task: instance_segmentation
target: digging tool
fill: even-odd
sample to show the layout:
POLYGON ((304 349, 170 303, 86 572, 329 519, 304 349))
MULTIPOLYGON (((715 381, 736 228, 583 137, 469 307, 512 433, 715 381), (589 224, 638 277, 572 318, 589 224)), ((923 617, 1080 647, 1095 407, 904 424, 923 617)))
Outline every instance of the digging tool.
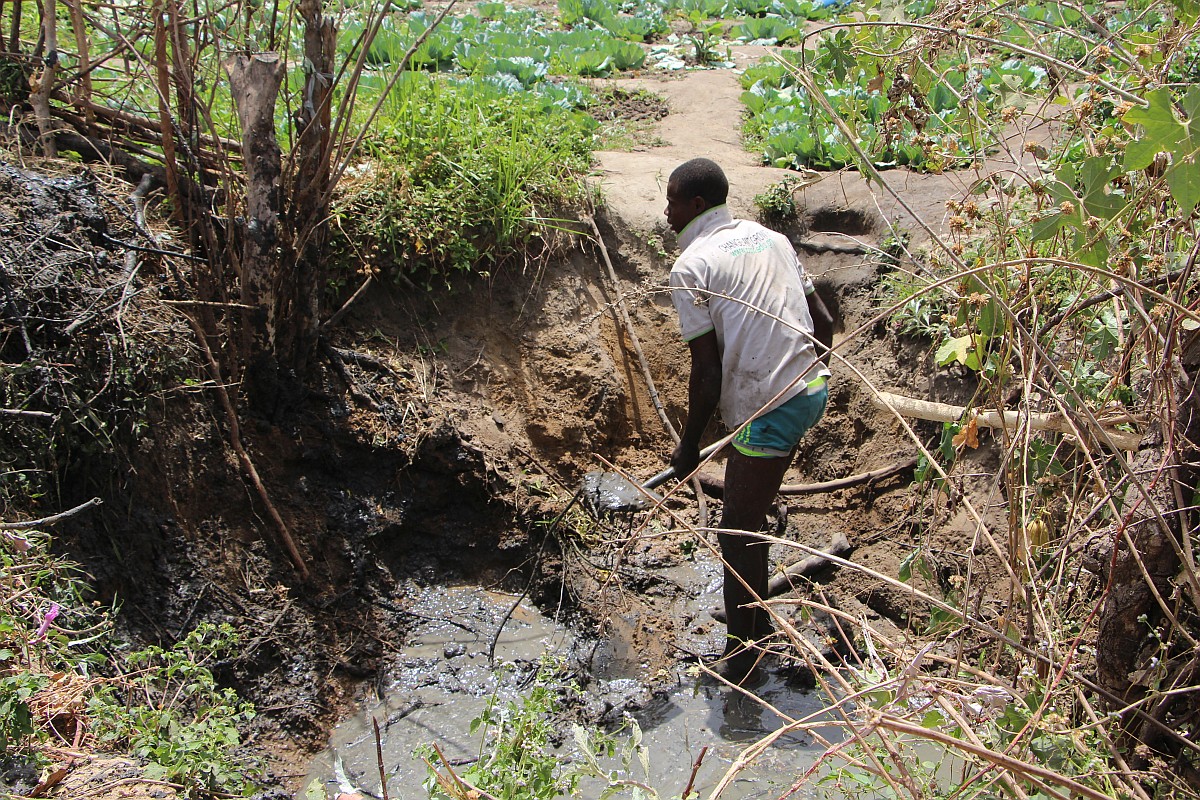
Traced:
MULTIPOLYGON (((668 467, 639 486, 617 472, 590 472, 585 475, 582 490, 584 499, 597 514, 631 512, 645 509, 652 503, 660 502, 662 498, 651 491, 675 475, 674 467, 668 467)), ((699 454, 701 462, 716 452, 726 441, 720 440, 703 449, 699 454)))

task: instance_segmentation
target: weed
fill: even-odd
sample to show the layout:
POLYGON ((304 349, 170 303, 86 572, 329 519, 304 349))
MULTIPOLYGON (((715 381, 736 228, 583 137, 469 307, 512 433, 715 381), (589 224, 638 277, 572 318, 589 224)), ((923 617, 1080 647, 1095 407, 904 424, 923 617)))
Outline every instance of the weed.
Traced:
POLYGON ((646 244, 654 255, 663 260, 669 258, 669 254, 666 249, 665 243, 661 235, 653 233, 647 237, 646 244))
MULTIPOLYGON (((36 733, 29 703, 32 697, 46 686, 45 677, 22 671, 0 677, 0 750, 7 754, 18 748, 26 738, 36 733)), ((5 664, 13 661, 17 655, 11 650, 0 650, 0 664, 5 664)))
POLYGON ((883 239, 880 246, 880 266, 894 268, 899 266, 902 260, 907 256, 909 243, 912 237, 911 232, 903 229, 893 227, 883 239))
MULTIPOLYGON (((555 693, 554 668, 544 664, 539 670, 533 684, 520 700, 503 702, 497 694, 490 697, 483 713, 471 723, 470 732, 481 736, 479 759, 458 776, 467 784, 500 800, 546 800, 571 795, 578 784, 578 777, 565 769, 561 758, 550 750, 554 730, 550 721, 559 710, 559 702, 555 693)), ((417 751, 429 767, 429 775, 425 786, 431 800, 461 800, 470 796, 456 780, 439 772, 440 764, 435 765, 436 753, 431 746, 417 751)))
POLYGON ((944 293, 931 291, 929 282, 915 274, 897 271, 884 275, 880 283, 880 292, 884 305, 898 305, 890 318, 896 332, 904 335, 928 338, 939 342, 949 333, 949 327, 945 320, 950 300, 944 293))
POLYGON ((699 542, 698 537, 687 537, 679 542, 678 547, 680 554, 688 561, 694 561, 699 548, 699 542))
POLYGON ((198 792, 250 793, 256 773, 254 765, 235 750, 240 740, 236 725, 253 717, 253 710, 231 690, 218 688, 206 664, 237 644, 230 627, 201 626, 172 648, 151 647, 112 661, 105 653, 113 648, 108 617, 84 599, 89 591, 74 564, 51 555, 48 537, 34 531, 18 544, 0 541, 0 590, 6 598, 21 598, 0 606, 0 741, 7 755, 20 754, 42 760, 45 744, 70 745, 87 733, 109 752, 131 752, 150 761, 149 777, 181 783, 198 792), (88 630, 88 635, 71 637, 58 627, 66 620, 69 628, 88 630), (115 670, 120 678, 100 677, 115 670))
POLYGON ((98 723, 98 740, 106 746, 122 746, 150 762, 147 777, 181 783, 198 791, 240 794, 251 794, 258 767, 237 754, 240 738, 237 726, 255 717, 252 705, 240 700, 232 689, 219 689, 207 665, 237 646, 237 636, 229 625, 202 624, 171 648, 152 647, 131 653, 126 657, 126 666, 132 670, 94 695, 89 703, 89 710, 98 723))
POLYGON ((755 196, 753 200, 754 205, 758 208, 764 221, 770 224, 779 224, 793 220, 797 217, 797 208, 795 198, 795 191, 804 184, 804 180, 798 177, 788 175, 778 182, 768 187, 766 191, 755 196))
POLYGON ((546 101, 532 93, 512 94, 481 79, 450 83, 422 73, 408 75, 396 94, 383 132, 372 146, 373 165, 342 194, 335 209, 342 238, 336 243, 347 256, 369 241, 365 251, 378 261, 370 265, 386 276, 421 280, 427 285, 467 271, 492 272, 508 259, 543 245, 556 230, 548 212, 581 199, 585 191, 581 177, 590 161, 592 119, 577 113, 546 113, 546 101))
POLYGON ((622 728, 610 734, 580 725, 572 725, 574 751, 568 753, 553 745, 558 735, 553 722, 562 715, 562 695, 578 694, 578 687, 560 680, 561 665, 546 659, 540 666, 531 687, 517 700, 502 701, 497 694, 490 697, 483 713, 471 723, 471 733, 481 735, 479 758, 459 774, 455 774, 432 745, 417 750, 429 769, 425 787, 431 800, 464 800, 484 796, 505 800, 549 800, 577 796, 582 781, 587 781, 589 790, 598 785, 593 796, 603 799, 627 796, 634 800, 659 800, 658 792, 633 776, 635 761, 644 777, 649 773, 648 750, 643 746, 641 729, 633 718, 627 718, 622 728))
POLYGON ((730 62, 731 56, 727 47, 723 53, 719 48, 721 40, 720 36, 723 31, 723 24, 719 22, 701 26, 687 37, 692 49, 691 56, 692 63, 701 66, 715 66, 730 62))

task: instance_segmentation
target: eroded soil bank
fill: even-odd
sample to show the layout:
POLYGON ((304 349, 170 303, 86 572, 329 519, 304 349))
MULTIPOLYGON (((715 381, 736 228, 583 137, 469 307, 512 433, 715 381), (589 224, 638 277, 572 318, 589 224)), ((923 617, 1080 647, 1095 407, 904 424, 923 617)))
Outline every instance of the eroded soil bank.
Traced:
MULTIPOLYGON (((414 646, 412 598, 442 585, 480 585, 570 617, 586 635, 609 650, 608 668, 636 680, 639 688, 623 700, 580 712, 598 722, 625 708, 643 708, 677 685, 677 668, 696 653, 713 651, 721 629, 696 602, 696 588, 677 578, 711 542, 686 528, 702 523, 695 497, 683 491, 666 506, 678 524, 641 528, 638 520, 592 520, 570 505, 585 472, 615 465, 640 478, 662 469, 671 447, 635 353, 640 348, 670 420, 683 421, 687 359, 663 285, 674 242, 661 217, 665 177, 681 160, 703 154, 722 162, 731 176, 733 212, 753 216, 752 198, 785 174, 762 168, 738 146, 736 75, 712 70, 669 81, 635 83, 664 95, 670 112, 653 131, 661 146, 601 154, 596 175, 609 201, 596 217, 600 240, 586 234, 545 260, 430 295, 381 285, 333 332, 305 405, 278 420, 246 419, 243 440, 311 569, 310 581, 299 580, 227 446, 228 433, 204 387, 167 386, 146 409, 152 424, 121 464, 80 461, 61 491, 64 506, 97 494, 107 502, 101 511, 64 524, 57 543, 92 574, 100 601, 121 600, 120 622, 135 641, 171 642, 201 622, 229 622, 242 633, 244 647, 217 667, 218 678, 242 691, 260 709, 248 746, 266 755, 285 792, 298 789, 310 758, 351 703, 402 672, 414 646), (637 346, 616 307, 619 301, 628 309, 637 346), (604 266, 604 250, 614 264, 616 283, 604 266)), ((908 462, 915 450, 897 419, 873 406, 870 385, 933 400, 963 401, 973 389, 966 377, 933 368, 924 343, 898 338, 880 314, 879 278, 894 264, 883 257, 895 222, 922 241, 900 210, 899 199, 934 222, 946 198, 962 193, 970 176, 916 176, 888 174, 900 195, 873 190, 856 174, 831 174, 796 194, 801 213, 788 227, 823 296, 840 314, 839 354, 827 417, 805 440, 786 484, 821 482, 908 462)), ((854 561, 891 576, 918 542, 934 554, 941 579, 962 571, 973 541, 965 516, 930 543, 914 520, 909 471, 831 492, 787 498, 775 515, 781 536, 820 548, 838 531, 849 540, 854 561)), ((885 584, 829 569, 807 590, 854 616, 900 630, 928 613, 885 584)), ((170 275, 142 275, 135 312, 187 336, 175 315, 170 275)), ((964 457, 980 462, 958 488, 997 506, 987 443, 964 457)), ((99 284, 125 283, 120 247, 85 235, 75 244, 111 253, 94 273, 99 284)), ((100 195, 75 186, 51 215, 100 195)), ((915 428, 927 440, 938 432, 929 423, 915 428)), ((953 522, 959 512, 952 504, 939 511, 953 522)), ((709 498, 706 511, 713 520, 720 502, 709 498)), ((782 563, 805 554, 776 552, 782 563)), ((739 60, 759 55, 743 47, 739 60)))

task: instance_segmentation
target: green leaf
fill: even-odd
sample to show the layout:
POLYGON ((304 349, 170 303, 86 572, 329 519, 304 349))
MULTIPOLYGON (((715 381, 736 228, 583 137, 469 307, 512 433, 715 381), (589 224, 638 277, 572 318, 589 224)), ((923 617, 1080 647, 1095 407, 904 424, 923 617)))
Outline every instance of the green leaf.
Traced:
POLYGON ((1113 180, 1124 174, 1125 170, 1115 165, 1106 157, 1087 158, 1083 163, 1079 175, 1083 193, 1082 201, 1089 215, 1112 220, 1127 204, 1124 197, 1111 191, 1113 180))
POLYGON ((1197 165, 1195 151, 1184 157, 1166 173, 1165 179, 1173 198, 1179 205, 1184 214, 1190 215, 1200 201, 1200 166, 1197 165))
POLYGON ((1040 218, 1031 227, 1031 241, 1040 241, 1052 238, 1060 232, 1068 223, 1068 217, 1058 210, 1051 214, 1040 218))
POLYGON ((839 30, 834 36, 826 37, 819 46, 818 66, 829 70, 839 83, 845 81, 847 75, 850 70, 857 66, 857 58, 854 52, 854 44, 849 34, 844 30, 839 30))
POLYGON ((1176 110, 1171 92, 1164 87, 1146 94, 1147 107, 1135 107, 1123 114, 1122 121, 1141 127, 1141 136, 1127 147, 1124 162, 1126 169, 1146 169, 1160 152, 1171 154, 1172 165, 1165 177, 1172 196, 1186 214, 1190 214, 1200 202, 1200 169, 1196 162, 1196 152, 1200 142, 1200 88, 1192 86, 1182 99, 1180 105, 1188 116, 1185 121, 1176 110))
POLYGON ((946 719, 944 715, 935 709, 926 713, 922 719, 921 726, 927 729, 938 729, 945 723, 946 719))
POLYGON ((1197 17, 1200 17, 1200 3, 1195 0, 1169 0, 1171 4, 1180 12, 1180 25, 1189 26, 1196 21, 1197 17))
MULTIPOLYGON (((1176 116, 1170 91, 1164 87, 1150 92, 1145 96, 1149 106, 1134 106, 1121 117, 1125 123, 1142 126, 1142 135, 1138 140, 1146 145, 1159 148, 1154 152, 1174 150, 1187 133, 1185 124, 1176 116)), ((1149 162, 1136 166, 1126 165, 1134 170, 1144 168, 1149 162)))
POLYGON ((979 311, 977 327, 981 334, 987 337, 997 336, 1003 332, 1006 322, 1005 316, 999 304, 994 300, 989 300, 979 311))
POLYGON ((1128 143, 1125 150, 1124 163, 1126 170, 1131 171, 1144 169, 1153 163, 1155 156, 1162 151, 1157 143, 1147 140, 1135 140, 1128 143))
POLYGON ((975 350, 977 335, 973 334, 948 339, 936 352, 935 357, 936 363, 940 366, 947 366, 955 362, 960 363, 974 369, 978 369, 979 360, 975 350), (972 368, 971 363, 976 364, 972 368))

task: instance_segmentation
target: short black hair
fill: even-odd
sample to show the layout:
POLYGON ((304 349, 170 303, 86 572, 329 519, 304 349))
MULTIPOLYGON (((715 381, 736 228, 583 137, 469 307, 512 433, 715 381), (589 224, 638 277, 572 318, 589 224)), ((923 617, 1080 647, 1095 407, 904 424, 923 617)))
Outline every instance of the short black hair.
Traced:
POLYGON ((701 197, 710 207, 724 205, 727 200, 729 186, 727 178, 720 166, 710 159, 702 158, 694 158, 680 165, 672 172, 669 180, 676 184, 677 193, 685 197, 701 197))

